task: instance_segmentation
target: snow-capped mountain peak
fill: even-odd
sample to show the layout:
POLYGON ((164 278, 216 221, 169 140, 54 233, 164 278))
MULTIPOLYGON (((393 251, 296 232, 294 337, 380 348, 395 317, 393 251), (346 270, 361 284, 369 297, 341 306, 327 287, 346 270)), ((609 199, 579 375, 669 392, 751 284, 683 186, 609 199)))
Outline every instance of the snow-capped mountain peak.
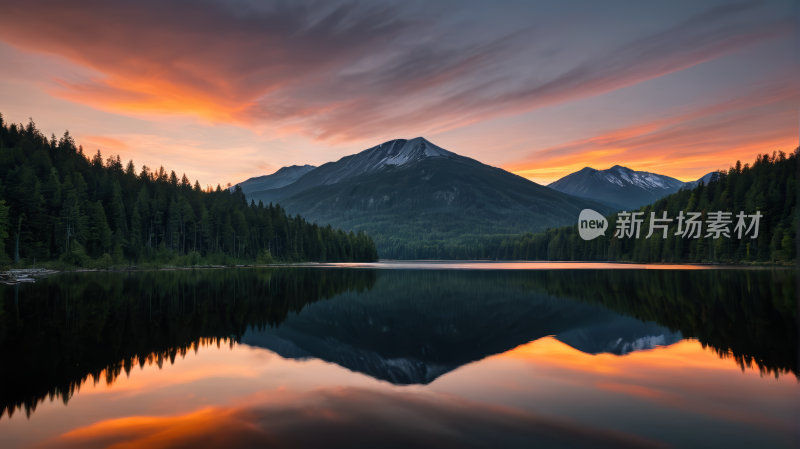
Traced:
POLYGON ((353 176, 372 173, 388 166, 400 166, 430 158, 451 158, 457 155, 438 146, 421 137, 417 137, 409 140, 399 139, 386 142, 351 156, 346 157, 338 162, 345 162, 326 175, 324 184, 328 185, 337 183, 353 176))
POLYGON ((644 171, 635 171, 626 167, 616 165, 606 170, 598 170, 590 169, 594 178, 599 181, 605 181, 623 187, 627 184, 633 185, 651 191, 655 189, 666 189, 679 188, 683 186, 683 182, 673 178, 644 171))
POLYGON ((387 165, 402 165, 409 162, 419 160, 428 157, 450 157, 455 154, 441 148, 421 137, 417 137, 409 140, 399 139, 387 142, 357 154, 354 159, 361 159, 357 162, 364 165, 365 161, 370 168, 378 168, 387 165))
POLYGON ((605 170, 598 170, 588 167, 564 177, 550 184, 549 187, 561 192, 612 203, 618 205, 631 208, 651 203, 656 200, 681 188, 685 183, 674 178, 644 171, 637 171, 618 165, 605 170))

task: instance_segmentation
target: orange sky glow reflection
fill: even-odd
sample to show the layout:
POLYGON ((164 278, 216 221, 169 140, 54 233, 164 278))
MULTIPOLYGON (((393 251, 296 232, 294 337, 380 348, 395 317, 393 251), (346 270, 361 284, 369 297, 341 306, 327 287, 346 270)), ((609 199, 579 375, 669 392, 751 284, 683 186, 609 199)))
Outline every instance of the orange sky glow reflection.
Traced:
POLYGON ((396 432, 423 435, 432 430, 469 434, 459 423, 530 437, 581 438, 630 446, 660 444, 630 427, 603 431, 598 417, 577 417, 592 410, 620 418, 656 416, 675 422, 677 432, 687 417, 721 431, 734 423, 742 428, 767 429, 778 439, 791 434, 796 381, 792 375, 766 376, 751 368, 744 369, 692 340, 624 355, 582 353, 549 336, 462 367, 427 385, 396 386, 314 359, 302 361, 284 359, 265 350, 238 345, 232 347, 205 345, 157 368, 157 358, 114 382, 85 385, 67 407, 57 403, 44 405, 28 420, 18 416, 0 421, 0 439, 45 447, 171 447, 177 445, 223 445, 244 446, 256 444, 309 445, 307 428, 313 428, 336 441, 338 427, 356 433, 365 431, 358 423, 368 419, 383 434, 396 432), (73 411, 73 418, 64 422, 63 416, 73 411), (30 434, 31 425, 41 430, 30 434))

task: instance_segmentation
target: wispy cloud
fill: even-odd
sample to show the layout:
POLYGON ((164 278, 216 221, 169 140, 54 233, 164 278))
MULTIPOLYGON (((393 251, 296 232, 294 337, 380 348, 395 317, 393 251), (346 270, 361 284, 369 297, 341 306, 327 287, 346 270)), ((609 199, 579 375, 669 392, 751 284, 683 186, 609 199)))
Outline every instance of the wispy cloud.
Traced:
POLYGON ((275 390, 260 406, 212 407, 177 416, 139 416, 106 420, 71 431, 45 443, 41 447, 151 447, 259 447, 263 446, 294 447, 346 446, 367 447, 424 447, 461 446, 479 441, 491 446, 510 440, 532 444, 607 447, 665 447, 660 443, 633 435, 586 426, 569 420, 541 416, 505 407, 482 404, 446 395, 409 393, 391 393, 351 387, 347 388, 322 388, 306 394, 295 394, 275 390))
POLYGON ((390 6, 368 3, 294 2, 258 7, 242 2, 231 5, 214 2, 114 2, 83 0, 68 3, 47 0, 4 5, 0 21, 0 39, 21 49, 61 56, 100 75, 90 79, 66 79, 56 74, 55 95, 110 111, 135 114, 172 114, 196 116, 205 120, 302 134, 318 140, 338 142, 395 137, 409 133, 428 134, 567 101, 597 95, 695 65, 756 43, 783 38, 792 32, 790 19, 753 19, 762 3, 739 3, 720 6, 589 59, 578 60, 552 74, 517 70, 536 66, 524 49, 532 47, 533 30, 519 30, 479 40, 432 13, 413 13, 390 6))
POLYGON ((682 112, 676 112, 659 119, 635 123, 621 128, 609 130, 594 136, 531 152, 526 159, 506 166, 507 169, 538 182, 548 183, 587 166, 603 170, 622 161, 630 168, 655 172, 687 180, 694 180, 710 171, 726 168, 738 159, 745 163, 750 162, 759 154, 793 150, 798 145, 796 132, 798 91, 793 72, 782 77, 768 80, 750 91, 731 95, 730 99, 682 112))

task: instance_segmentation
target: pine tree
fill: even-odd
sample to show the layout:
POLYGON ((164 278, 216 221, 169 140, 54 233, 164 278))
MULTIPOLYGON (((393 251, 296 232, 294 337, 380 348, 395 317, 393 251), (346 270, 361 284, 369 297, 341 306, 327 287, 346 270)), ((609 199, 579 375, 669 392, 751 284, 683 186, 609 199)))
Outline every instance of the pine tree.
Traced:
POLYGON ((142 227, 142 218, 139 209, 139 204, 138 202, 134 204, 134 206, 131 219, 129 249, 130 253, 136 258, 140 255, 141 251, 145 244, 142 227))
POLYGON ((118 181, 114 181, 112 188, 112 197, 110 206, 112 221, 114 224, 113 243, 115 247, 119 246, 120 248, 127 245, 128 235, 127 219, 122 194, 122 189, 118 181))
MULTIPOLYGON (((8 232, 11 225, 9 215, 9 208, 6 204, 5 200, 0 199, 0 263, 3 263, 7 258, 7 257, 4 251, 5 241, 9 236, 8 232)), ((0 115, 0 120, 2 118, 0 115)))
POLYGON ((112 233, 107 220, 101 201, 99 199, 96 203, 91 203, 91 211, 89 229, 89 235, 87 241, 90 253, 94 255, 99 256, 106 252, 110 252, 110 248, 112 244, 112 233))
POLYGON ((197 180, 193 186, 185 174, 178 180, 174 170, 167 171, 163 166, 153 172, 145 165, 137 175, 133 161, 124 166, 119 156, 111 155, 105 161, 99 149, 89 158, 66 130, 59 140, 53 134, 48 141, 31 119, 27 125, 7 124, 0 120, 0 180, 0 221, 0 253, 16 253, 17 259, 62 257, 63 262, 80 266, 92 265, 88 255, 118 264, 123 259, 147 261, 164 256, 163 263, 197 249, 204 257, 214 252, 249 259, 257 259, 268 250, 287 257, 310 259, 324 256, 316 239, 321 236, 326 246, 330 244, 354 246, 355 242, 344 242, 338 233, 320 234, 319 228, 298 217, 290 218, 280 206, 249 203, 240 187, 203 190, 197 180), (169 254, 154 254, 157 246, 176 250, 169 254))

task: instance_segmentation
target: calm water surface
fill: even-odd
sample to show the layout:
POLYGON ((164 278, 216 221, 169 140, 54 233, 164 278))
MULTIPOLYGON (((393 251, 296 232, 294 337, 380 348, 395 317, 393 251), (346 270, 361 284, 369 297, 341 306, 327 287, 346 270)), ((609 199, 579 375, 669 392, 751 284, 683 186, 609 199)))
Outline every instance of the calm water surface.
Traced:
POLYGON ((795 447, 798 443, 798 338, 795 271, 673 268, 651 270, 595 264, 383 264, 365 267, 250 268, 122 273, 63 273, 26 285, 0 287, 0 447, 188 447, 337 446, 644 447, 795 447))

